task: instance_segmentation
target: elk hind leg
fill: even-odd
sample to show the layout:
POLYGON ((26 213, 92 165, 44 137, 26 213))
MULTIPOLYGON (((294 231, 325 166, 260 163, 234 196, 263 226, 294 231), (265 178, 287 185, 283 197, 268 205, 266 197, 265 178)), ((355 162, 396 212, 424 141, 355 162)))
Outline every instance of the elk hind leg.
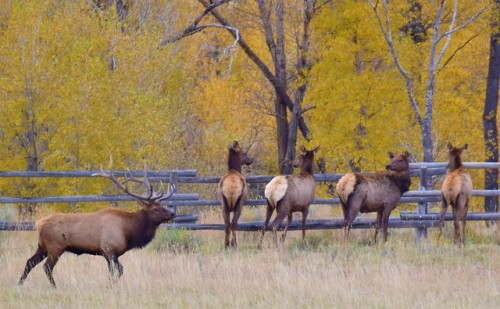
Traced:
POLYGON ((45 262, 43 267, 47 277, 49 281, 53 287, 57 287, 56 286, 53 276, 53 270, 60 257, 64 251, 63 250, 61 251, 49 252, 48 255, 46 262, 45 262))
POLYGON ((226 249, 229 245, 230 229, 230 211, 227 200, 224 196, 222 197, 223 201, 222 213, 224 221, 225 239, 225 247, 226 249))
POLYGON ((293 219, 293 215, 291 211, 287 216, 287 222, 283 233, 280 240, 283 243, 286 237, 287 232, 290 225, 293 219))
POLYGON ((45 249, 44 249, 39 245, 34 255, 29 259, 27 261, 25 268, 21 277, 18 284, 22 285, 25 280, 32 269, 47 257, 47 253, 45 249))
POLYGON ((363 198, 362 198, 356 194, 352 193, 349 197, 346 206, 347 211, 345 215, 344 226, 344 241, 347 242, 349 238, 349 234, 352 224, 352 223, 358 214, 362 204, 363 200, 363 198))
POLYGON ((263 226, 261 236, 259 241, 258 248, 261 249, 264 236, 265 233, 269 222, 273 212, 274 212, 274 208, 271 205, 267 199, 266 198, 267 206, 266 213, 266 217, 263 226))
POLYGON ((461 223, 460 225, 461 218, 459 217, 460 211, 456 208, 458 207, 453 207, 452 210, 453 210, 454 228, 454 240, 455 244, 461 244, 461 223))
POLYGON ((465 231, 466 217, 468 210, 468 200, 464 193, 460 193, 456 200, 456 206, 454 209, 454 217, 456 222, 455 224, 456 228, 455 237, 455 243, 461 245, 465 244, 465 231))
POLYGON ((231 246, 237 247, 237 241, 236 232, 237 224, 242 210, 241 195, 236 202, 234 211, 233 216, 230 227, 231 233, 231 246))
POLYGON ((448 206, 448 204, 444 196, 442 195, 441 205, 440 210, 440 219, 438 225, 439 229, 438 236, 438 241, 439 241, 442 235, 442 230, 444 226, 444 221, 448 206))
POLYGON ((283 221, 284 219, 288 214, 280 209, 280 204, 278 201, 277 210, 277 214, 274 220, 273 221, 272 227, 273 231, 273 237, 276 248, 278 244, 277 236, 277 232, 279 227, 283 221))

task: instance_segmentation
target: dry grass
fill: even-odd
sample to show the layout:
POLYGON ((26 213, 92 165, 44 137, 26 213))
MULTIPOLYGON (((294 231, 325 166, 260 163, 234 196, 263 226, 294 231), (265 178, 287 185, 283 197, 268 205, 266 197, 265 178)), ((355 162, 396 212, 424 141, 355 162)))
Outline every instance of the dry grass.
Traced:
POLYGON ((160 307, 183 308, 386 308, 500 308, 500 238, 498 232, 486 233, 479 223, 469 227, 469 242, 463 249, 450 244, 452 230, 448 224, 442 243, 438 245, 431 236, 424 244, 415 245, 414 231, 393 231, 389 243, 371 246, 366 245, 372 231, 354 231, 350 244, 340 244, 340 231, 310 232, 306 242, 296 239, 298 232, 290 232, 288 240, 278 249, 270 248, 270 243, 261 251, 256 249, 256 233, 240 233, 240 247, 236 250, 223 250, 223 232, 162 231, 148 248, 128 252, 120 259, 125 268, 123 277, 114 286, 109 283, 106 263, 102 257, 65 254, 55 268, 54 275, 58 288, 51 288, 40 264, 34 269, 23 286, 16 285, 28 257, 34 252, 36 240, 33 232, 0 232, 0 259, 4 265, 0 282, 0 303, 2 308, 155 308, 160 307), (169 250, 159 244, 171 241, 185 242, 187 250, 169 250))

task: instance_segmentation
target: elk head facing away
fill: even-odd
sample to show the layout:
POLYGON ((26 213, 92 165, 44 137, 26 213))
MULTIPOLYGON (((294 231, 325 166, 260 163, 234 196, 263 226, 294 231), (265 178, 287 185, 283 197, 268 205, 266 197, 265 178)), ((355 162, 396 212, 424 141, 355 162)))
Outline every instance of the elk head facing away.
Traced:
POLYGON ((55 213, 38 220, 35 225, 38 235, 38 247, 36 252, 27 262, 18 284, 23 284, 29 273, 35 266, 47 258, 43 268, 51 284, 55 287, 55 282, 52 275, 53 269, 61 255, 65 252, 69 252, 77 254, 84 254, 101 255, 106 259, 111 278, 115 280, 123 274, 123 267, 118 260, 121 255, 133 248, 140 248, 148 244, 153 238, 159 225, 174 218, 175 214, 161 205, 161 201, 170 198, 174 192, 174 188, 170 185, 166 194, 162 187, 161 192, 156 193, 145 175, 142 180, 131 176, 126 178, 122 183, 114 176, 111 161, 109 174, 101 168, 101 173, 93 174, 108 178, 122 191, 138 200, 143 207, 141 210, 131 213, 115 208, 108 208, 92 213, 77 213, 69 214, 55 213), (126 185, 127 182, 135 182, 145 186, 147 190, 147 194, 138 194, 130 191, 126 185))
POLYGON ((286 216, 287 218, 287 223, 281 238, 282 242, 286 238, 286 234, 293 217, 293 212, 302 212, 302 237, 305 238, 305 226, 310 204, 312 203, 314 196, 315 182, 313 177, 314 155, 319 151, 319 146, 312 150, 307 150, 302 145, 300 154, 290 163, 295 167, 302 169, 299 175, 276 176, 266 185, 265 194, 267 205, 266 217, 264 223, 259 243, 259 247, 261 247, 264 235, 271 216, 276 208, 277 213, 272 225, 275 244, 277 244, 277 229, 286 216))
POLYGON ((467 149, 468 145, 466 144, 460 148, 455 147, 450 143, 448 143, 449 157, 449 164, 450 172, 444 181, 441 189, 442 197, 440 216, 438 240, 440 238, 444 224, 444 220, 448 205, 452 206, 455 231, 455 244, 461 245, 465 243, 465 233, 466 217, 469 205, 469 201, 472 196, 472 182, 467 170, 463 166, 461 157, 463 150, 467 149))
POLYGON ((409 173, 409 160, 410 154, 406 151, 396 155, 390 152, 388 153, 391 160, 386 166, 387 171, 377 173, 370 175, 364 175, 357 173, 349 173, 344 175, 337 184, 336 191, 339 196, 342 206, 344 217, 344 227, 345 239, 347 240, 352 223, 359 212, 377 212, 377 221, 375 233, 373 242, 376 242, 378 231, 382 226, 384 235, 384 241, 387 241, 387 234, 388 222, 391 211, 396 207, 402 194, 409 190, 411 183, 411 179, 409 173))
POLYGON ((235 140, 229 148, 227 161, 228 171, 221 179, 218 185, 218 192, 221 203, 221 210, 225 227, 225 245, 226 249, 229 245, 237 247, 236 231, 237 223, 242 210, 242 207, 245 202, 248 190, 245 178, 241 173, 242 169, 242 165, 250 165, 254 161, 242 149, 235 140), (233 212, 232 221, 230 218, 230 213, 233 212), (231 243, 228 241, 231 235, 231 243))
POLYGON ((406 151, 405 151, 400 154, 396 155, 392 152, 388 152, 389 157, 392 161, 390 163, 386 165, 386 170, 388 170, 396 172, 402 172, 409 171, 409 160, 410 154, 406 151))
POLYGON ((248 156, 248 149, 247 151, 243 151, 238 142, 234 141, 228 150, 228 159, 227 161, 228 171, 232 170, 232 169, 240 173, 241 173, 242 169, 242 165, 250 165, 253 163, 253 159, 248 156))
POLYGON ((461 147, 455 147, 450 143, 447 144, 447 145, 449 153, 449 161, 448 166, 451 172, 452 172, 462 167, 463 167, 461 156, 463 151, 467 149, 469 144, 465 144, 461 147))

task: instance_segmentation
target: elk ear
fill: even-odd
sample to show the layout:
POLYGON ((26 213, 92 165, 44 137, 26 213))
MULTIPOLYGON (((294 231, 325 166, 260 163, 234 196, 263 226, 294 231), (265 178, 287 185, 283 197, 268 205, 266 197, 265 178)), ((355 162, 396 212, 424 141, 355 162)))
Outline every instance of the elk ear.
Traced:
POLYGON ((393 152, 388 152, 388 155, 390 159, 394 158, 394 156, 395 156, 393 152))
POLYGON ((453 148, 453 145, 449 142, 448 141, 447 147, 450 152, 453 148))
POLYGON ((464 146, 462 148, 463 150, 468 149, 468 144, 464 144, 464 146))
POLYGON ((307 149, 306 151, 306 148, 302 145, 300 149, 303 154, 306 153, 307 149))
POLYGON ((315 154, 319 151, 320 147, 321 146, 317 146, 313 151, 314 155, 315 154))
POLYGON ((238 142, 236 140, 234 141, 233 142, 232 147, 235 151, 239 151, 240 147, 238 142))
POLYGON ((410 153, 408 151, 404 151, 402 154, 405 158, 409 158, 410 157, 410 153))

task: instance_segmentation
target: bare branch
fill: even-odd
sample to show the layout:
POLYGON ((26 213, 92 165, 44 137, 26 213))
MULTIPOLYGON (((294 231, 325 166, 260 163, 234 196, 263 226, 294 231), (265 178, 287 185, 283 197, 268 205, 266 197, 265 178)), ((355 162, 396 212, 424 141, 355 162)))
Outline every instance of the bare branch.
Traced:
POLYGON ((206 24, 208 25, 203 25, 199 26, 200 30, 211 27, 219 28, 228 30, 228 31, 232 32, 235 39, 232 44, 224 48, 224 49, 220 58, 221 59, 227 56, 231 57, 230 58, 228 68, 228 70, 226 71, 230 72, 232 65, 233 60, 234 58, 234 54, 237 49, 237 47, 238 43, 241 38, 240 32, 237 28, 229 26, 218 24, 206 24))
POLYGON ((424 122, 422 116, 420 112, 419 105, 414 95, 413 90, 413 83, 411 78, 408 73, 403 67, 399 60, 397 53, 395 49, 392 37, 392 31, 390 27, 390 23, 387 6, 387 1, 383 0, 383 6, 385 21, 385 27, 381 17, 378 11, 378 7, 379 1, 377 0, 375 3, 371 0, 367 0, 371 6, 374 12, 385 39, 387 43, 391 53, 394 62, 396 66, 405 79, 406 85, 407 90, 411 105, 418 123, 423 128, 424 122))
POLYGON ((309 105, 301 109, 301 114, 303 114, 310 110, 315 109, 316 107, 316 105, 309 105))
MULTIPOLYGON (((436 17, 434 28, 434 33, 431 51, 431 54, 429 70, 430 78, 432 73, 433 75, 442 58, 450 43, 451 39, 451 34, 446 37, 446 41, 442 47, 440 52, 436 59, 434 59, 435 51, 437 47, 438 42, 444 37, 439 35, 439 29, 443 12, 444 12, 444 5, 446 1, 442 0, 440 9, 436 17)), ((452 16, 450 23, 449 29, 453 29, 456 19, 458 8, 458 0, 455 0, 454 5, 452 16)))
POLYGON ((486 6, 484 6, 474 15, 465 23, 455 28, 451 29, 447 32, 443 34, 440 38, 441 40, 444 36, 448 36, 466 27, 472 23, 486 10, 486 6))
MULTIPOLYGON (((266 78, 273 86, 278 95, 282 98, 287 107, 291 111, 293 111, 293 103, 290 97, 287 93, 287 89, 281 86, 276 77, 270 70, 268 66, 257 56, 243 38, 241 37, 238 42, 239 46, 243 49, 246 54, 259 68, 262 72, 266 78)), ((303 136, 306 138, 310 135, 310 131, 306 125, 304 119, 300 116, 299 123, 299 128, 303 136)), ((210 13, 216 18, 219 23, 225 26, 229 26, 229 22, 216 10, 212 10, 210 13)), ((207 8, 210 4, 205 0, 197 0, 207 8)), ((233 36, 235 34, 231 32, 233 36)))
POLYGON ((87 4, 91 5, 94 9, 95 9, 102 12, 102 10, 97 4, 92 1, 88 0, 86 0, 87 4))
POLYGON ((175 35, 171 38, 164 40, 160 42, 160 47, 163 47, 171 43, 179 40, 183 38, 194 34, 207 27, 202 27, 198 26, 202 19, 207 15, 213 10, 218 7, 230 1, 231 0, 222 0, 220 1, 214 2, 206 6, 204 11, 198 15, 192 23, 182 31, 175 35))
POLYGON ((461 45, 455 49, 455 50, 449 58, 448 56, 448 58, 441 67, 441 69, 445 68, 446 66, 453 58, 459 51, 469 44, 469 43, 480 35, 480 33, 477 33, 471 37, 461 45))

